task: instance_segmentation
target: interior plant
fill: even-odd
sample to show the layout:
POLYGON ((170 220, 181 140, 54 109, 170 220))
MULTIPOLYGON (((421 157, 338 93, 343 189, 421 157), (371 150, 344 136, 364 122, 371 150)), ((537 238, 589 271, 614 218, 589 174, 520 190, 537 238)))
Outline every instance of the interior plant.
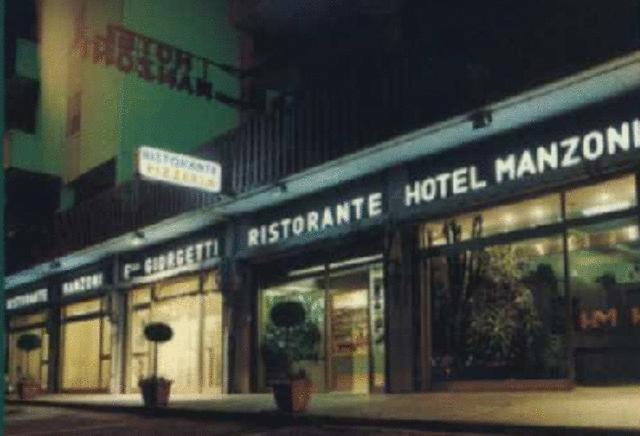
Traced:
POLYGON ((542 324, 536 309, 531 290, 524 281, 524 273, 518 257, 510 245, 491 247, 485 250, 486 254, 483 276, 474 292, 471 321, 467 333, 467 365, 480 365, 491 368, 510 369, 521 372, 525 368, 530 367, 535 357, 533 353, 542 334, 542 324))
POLYGON ((307 375, 305 370, 295 365, 305 357, 302 346, 309 341, 317 342, 319 334, 310 333, 311 336, 301 337, 300 333, 305 331, 301 329, 305 324, 306 316, 305 307, 298 301, 284 301, 276 304, 271 310, 270 319, 274 327, 280 330, 282 341, 277 347, 269 350, 263 350, 263 358, 274 357, 280 366, 280 377, 272 383, 272 387, 275 401, 279 409, 286 412, 300 412, 305 410, 311 398, 312 384, 307 375))
POLYGON ((142 393, 145 407, 167 406, 170 394, 170 389, 172 381, 164 378, 157 375, 158 363, 158 348, 159 344, 170 340, 173 336, 173 332, 170 326, 161 322, 148 323, 144 329, 144 334, 146 339, 153 343, 153 373, 151 377, 141 379, 138 384, 142 393))
POLYGON ((18 367, 17 370, 18 375, 17 388, 19 397, 24 400, 28 400, 34 398, 40 391, 40 382, 30 373, 29 357, 30 353, 40 348, 41 346, 41 339, 38 335, 31 333, 25 333, 18 337, 16 345, 24 354, 26 363, 26 371, 22 374, 22 368, 18 367))

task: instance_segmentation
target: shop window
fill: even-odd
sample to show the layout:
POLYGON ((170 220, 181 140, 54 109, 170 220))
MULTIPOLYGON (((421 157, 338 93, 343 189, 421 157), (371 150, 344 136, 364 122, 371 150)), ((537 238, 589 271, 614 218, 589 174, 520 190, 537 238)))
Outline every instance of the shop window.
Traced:
POLYGON ((154 285, 154 300, 149 300, 151 286, 131 291, 129 295, 129 348, 127 374, 128 374, 127 391, 133 392, 138 390, 137 384, 139 379, 151 375, 153 368, 153 349, 144 336, 144 327, 151 322, 162 322, 168 324, 173 330, 173 339, 157 349, 158 375, 173 380, 172 393, 222 393, 223 346, 222 309, 222 294, 217 292, 217 282, 215 273, 208 273, 203 282, 204 293, 199 293, 200 285, 200 274, 195 274, 162 281, 154 285))
POLYGON ((61 361, 62 367, 62 390, 96 390, 100 388, 100 326, 101 320, 98 318, 81 321, 67 322, 62 327, 63 352, 61 361))
POLYGON ((593 225, 570 228, 568 238, 570 282, 573 300, 576 358, 576 377, 582 381, 611 381, 633 379, 640 379, 640 343, 637 339, 640 335, 640 243, 637 219, 617 220, 593 225))
POLYGON ((49 344, 49 336, 44 325, 47 320, 47 315, 45 311, 37 313, 11 316, 9 319, 10 330, 7 338, 7 371, 9 379, 8 382, 14 385, 22 376, 28 376, 40 382, 41 388, 46 391, 48 386, 48 366, 49 344), (29 353, 25 353, 17 347, 18 338, 24 334, 33 334, 39 337, 41 341, 41 347, 29 353))
POLYGON ((566 194, 566 215, 568 219, 587 217, 631 208, 637 204, 636 199, 635 177, 631 174, 623 177, 610 180, 602 183, 567 191, 566 194))
POLYGON ((149 303, 151 300, 151 290, 148 286, 144 288, 141 288, 132 290, 129 294, 130 304, 133 306, 149 303))
POLYGON ((160 300, 190 294, 197 293, 199 289, 199 276, 195 275, 190 275, 188 276, 180 277, 162 282, 157 285, 154 290, 154 297, 160 300))
POLYGON ((561 203, 559 193, 520 202, 459 215, 450 219, 443 220, 427 223, 420 227, 420 242, 421 248, 426 248, 454 243, 476 238, 486 237, 498 234, 561 222, 561 203))
MULTIPOLYGON (((292 301, 301 303, 306 312, 306 322, 289 335, 295 341, 293 345, 299 365, 306 371, 318 391, 341 391, 358 392, 383 391, 385 384, 385 335, 383 269, 381 263, 363 264, 363 262, 380 259, 376 256, 356 259, 330 264, 341 269, 329 270, 328 279, 326 273, 316 277, 293 281, 268 288, 261 292, 260 309, 261 372, 260 379, 264 388, 282 376, 278 360, 282 355, 282 346, 286 333, 271 323, 270 312, 278 303, 292 301)), ((327 265, 315 271, 326 272, 327 265)))
POLYGON ((103 303, 101 299, 94 299, 86 301, 80 302, 67 305, 63 308, 63 316, 65 319, 71 317, 80 316, 97 313, 101 311, 103 303))
POLYGON ((516 243, 491 246, 472 251, 459 251, 450 255, 426 259, 424 263, 427 291, 431 298, 432 351, 431 361, 433 378, 436 382, 470 379, 549 378, 565 377, 565 307, 563 239, 560 235, 545 238, 521 241, 516 243))
POLYGON ((45 312, 39 312, 39 313, 16 316, 10 317, 10 326, 13 330, 13 328, 18 328, 32 325, 37 324, 45 323, 47 319, 47 316, 45 312))
POLYGON ((95 391, 108 389, 110 380, 111 340, 111 328, 109 317, 102 314, 107 311, 107 298, 97 298, 65 305, 62 310, 63 319, 61 327, 61 389, 67 391, 95 391))

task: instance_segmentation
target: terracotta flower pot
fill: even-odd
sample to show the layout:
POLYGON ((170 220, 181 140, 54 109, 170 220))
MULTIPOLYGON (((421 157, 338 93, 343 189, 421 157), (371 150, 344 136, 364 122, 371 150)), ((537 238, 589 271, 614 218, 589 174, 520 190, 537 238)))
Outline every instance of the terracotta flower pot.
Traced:
POLYGON ((310 400, 313 386, 310 380, 306 378, 302 378, 298 379, 292 379, 287 382, 276 383, 272 385, 275 402, 279 410, 286 412, 301 412, 306 410, 310 400))
POLYGON ((31 380, 22 380, 17 383, 17 389, 20 400, 30 400, 34 398, 41 393, 41 387, 39 382, 31 380))
POLYGON ((160 378, 151 378, 140 380, 138 384, 141 390, 145 407, 167 406, 170 395, 170 390, 172 381, 160 378))

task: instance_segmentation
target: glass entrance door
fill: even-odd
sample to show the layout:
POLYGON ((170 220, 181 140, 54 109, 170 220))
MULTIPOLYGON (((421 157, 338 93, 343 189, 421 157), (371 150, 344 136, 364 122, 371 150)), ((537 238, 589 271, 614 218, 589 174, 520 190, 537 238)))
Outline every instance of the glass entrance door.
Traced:
MULTIPOLYGON (((306 277, 269 287, 260 291, 259 321, 260 353, 258 378, 264 390, 277 379, 283 345, 287 339, 286 331, 275 326, 270 318, 272 309, 281 302, 299 302, 305 310, 306 322, 291 332, 289 340, 295 349, 296 366, 305 370, 317 391, 322 392, 338 391, 367 393, 383 391, 385 386, 385 334, 383 270, 381 263, 372 263, 370 258, 362 258, 309 268, 300 271, 306 277)), ((298 271, 289 271, 290 276, 298 275, 298 271)))
POLYGON ((346 282, 342 284, 346 289, 332 290, 329 295, 330 337, 330 384, 330 390, 335 391, 360 392, 368 392, 370 380, 369 331, 368 302, 368 286, 364 288, 349 286, 346 282))

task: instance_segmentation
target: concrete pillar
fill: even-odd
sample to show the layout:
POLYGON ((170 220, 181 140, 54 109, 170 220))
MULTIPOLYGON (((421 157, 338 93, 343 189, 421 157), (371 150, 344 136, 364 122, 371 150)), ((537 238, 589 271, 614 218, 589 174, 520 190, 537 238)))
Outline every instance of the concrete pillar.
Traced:
POLYGON ((126 294, 115 289, 110 291, 111 307, 110 324, 111 322, 111 364, 110 385, 109 392, 113 394, 124 393, 125 388, 126 366, 126 341, 127 335, 126 326, 127 328, 126 294))
POLYGON ((229 325, 229 393, 246 393, 251 392, 253 387, 252 374, 254 351, 254 342, 252 337, 253 321, 252 307, 253 285, 253 276, 250 266, 238 262, 234 262, 229 265, 228 289, 225 297, 228 303, 229 325))
POLYGON ((419 307, 415 292, 415 284, 412 257, 414 234, 406 229, 391 228, 385 238, 385 264, 387 315, 387 340, 386 344, 387 366, 387 392, 396 393, 410 392, 415 390, 416 364, 419 355, 416 330, 419 330, 419 320, 416 316, 419 307))
MULTIPOLYGON (((60 306, 57 304, 48 308, 46 329, 48 333, 49 337, 48 362, 48 376, 47 390, 50 392, 58 392, 60 388, 60 379, 59 381, 60 367, 61 346, 60 335, 60 321, 61 317, 60 306)), ((50 297, 50 301, 54 298, 50 297)))

